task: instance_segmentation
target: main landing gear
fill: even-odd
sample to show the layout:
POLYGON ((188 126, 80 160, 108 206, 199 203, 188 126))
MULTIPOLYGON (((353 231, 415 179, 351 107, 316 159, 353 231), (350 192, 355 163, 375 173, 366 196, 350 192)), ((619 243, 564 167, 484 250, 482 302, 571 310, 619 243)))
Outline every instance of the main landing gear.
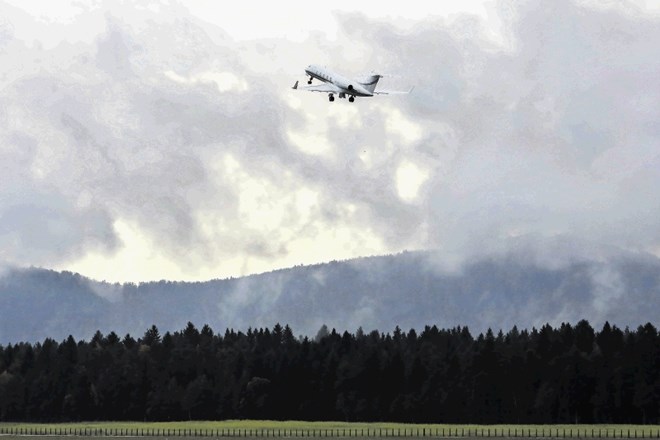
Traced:
MULTIPOLYGON (((334 102, 335 98, 335 97, 333 93, 329 93, 328 96, 328 98, 330 102, 334 102)), ((353 96, 349 96, 348 99, 351 103, 355 101, 355 97, 353 96)), ((338 94, 339 98, 345 98, 346 96, 342 93, 338 94)))

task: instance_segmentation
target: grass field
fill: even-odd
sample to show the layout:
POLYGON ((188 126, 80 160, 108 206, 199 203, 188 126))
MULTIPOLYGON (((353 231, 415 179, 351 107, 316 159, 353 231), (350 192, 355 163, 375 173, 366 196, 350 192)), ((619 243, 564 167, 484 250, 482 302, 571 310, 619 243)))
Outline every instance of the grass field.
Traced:
POLYGON ((327 422, 230 420, 225 421, 155 422, 93 422, 56 424, 18 423, 0 423, 0 434, 11 435, 69 435, 98 436, 168 436, 205 437, 211 436, 246 437, 379 437, 507 437, 602 438, 660 438, 660 426, 624 425, 461 425, 327 422))

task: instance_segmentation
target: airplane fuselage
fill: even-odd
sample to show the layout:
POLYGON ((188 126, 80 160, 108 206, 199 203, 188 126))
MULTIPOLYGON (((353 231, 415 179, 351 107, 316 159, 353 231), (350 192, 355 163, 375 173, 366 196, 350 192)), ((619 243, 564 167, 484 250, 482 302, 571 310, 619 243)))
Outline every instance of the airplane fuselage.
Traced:
POLYGON ((332 84, 341 90, 337 93, 362 97, 370 97, 374 94, 358 82, 345 77, 322 66, 315 65, 311 64, 305 70, 306 74, 313 78, 317 79, 323 82, 332 84))

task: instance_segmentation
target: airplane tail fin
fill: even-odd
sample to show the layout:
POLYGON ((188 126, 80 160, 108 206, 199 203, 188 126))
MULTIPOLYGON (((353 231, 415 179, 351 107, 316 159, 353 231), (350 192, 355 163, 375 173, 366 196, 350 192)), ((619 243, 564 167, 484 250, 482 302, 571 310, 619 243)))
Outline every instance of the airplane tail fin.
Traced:
POLYGON ((360 80, 359 82, 364 88, 373 93, 380 78, 382 78, 382 75, 376 74, 371 74, 360 80))

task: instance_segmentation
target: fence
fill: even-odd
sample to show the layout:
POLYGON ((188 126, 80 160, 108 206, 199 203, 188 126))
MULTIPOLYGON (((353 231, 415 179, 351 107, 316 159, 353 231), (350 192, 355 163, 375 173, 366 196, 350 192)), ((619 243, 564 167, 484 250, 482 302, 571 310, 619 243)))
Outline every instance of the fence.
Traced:
POLYGON ((120 428, 60 427, 40 426, 24 427, 0 426, 0 435, 21 436, 70 436, 93 437, 242 437, 280 438, 291 437, 305 438, 362 437, 455 438, 472 438, 476 437, 495 438, 569 438, 573 439, 580 438, 619 438, 660 438, 660 426, 649 429, 609 428, 585 428, 581 429, 561 428, 511 428, 507 427, 479 428, 450 427, 426 428, 343 428, 313 429, 276 428, 272 429, 259 428, 255 429, 241 428, 198 429, 186 428, 177 429, 163 428, 120 428))

